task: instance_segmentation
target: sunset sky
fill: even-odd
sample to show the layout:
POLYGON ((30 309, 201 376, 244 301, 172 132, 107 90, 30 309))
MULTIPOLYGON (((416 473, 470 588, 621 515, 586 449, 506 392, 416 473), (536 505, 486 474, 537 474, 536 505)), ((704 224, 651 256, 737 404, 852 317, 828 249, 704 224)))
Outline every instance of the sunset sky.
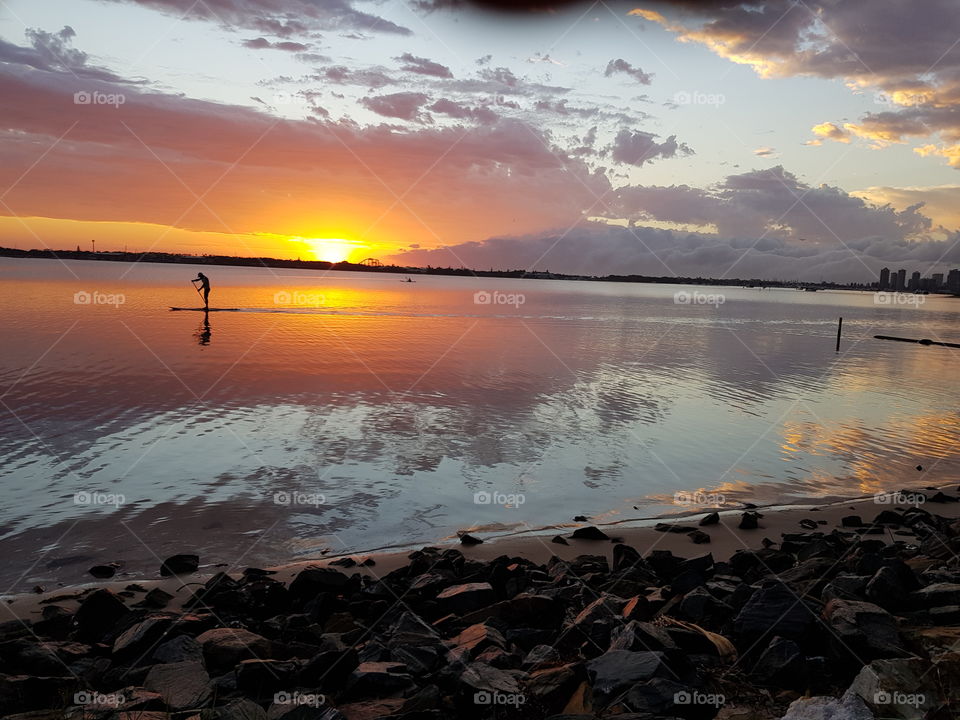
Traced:
POLYGON ((931 273, 960 265, 960 19, 955 0, 860 0, 580 3, 506 14, 456 0, 0 0, 0 246, 71 248, 204 253, 357 261, 369 257, 400 264, 660 275, 868 280, 884 265, 931 273))

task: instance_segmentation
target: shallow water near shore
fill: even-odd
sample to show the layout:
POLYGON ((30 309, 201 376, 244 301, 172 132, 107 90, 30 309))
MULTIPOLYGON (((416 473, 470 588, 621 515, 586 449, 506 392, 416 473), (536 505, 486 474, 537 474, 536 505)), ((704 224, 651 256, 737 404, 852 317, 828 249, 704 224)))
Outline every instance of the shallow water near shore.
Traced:
POLYGON ((188 284, 198 266, 6 259, 0 261, 4 351, 0 360, 0 532, 0 582, 8 589, 83 580, 90 565, 114 561, 152 576, 166 555, 195 550, 207 561, 250 566, 389 546, 436 543, 466 528, 480 534, 571 522, 576 514, 601 522, 681 511, 700 504, 770 503, 866 494, 908 486, 941 485, 960 479, 960 422, 955 350, 873 340, 875 333, 956 342, 960 337, 960 299, 925 295, 922 304, 878 304, 870 293, 417 276, 319 272, 210 266, 211 306, 240 312, 169 312, 169 306, 196 307, 199 299, 188 284), (834 352, 837 317, 845 322, 841 352, 834 352))

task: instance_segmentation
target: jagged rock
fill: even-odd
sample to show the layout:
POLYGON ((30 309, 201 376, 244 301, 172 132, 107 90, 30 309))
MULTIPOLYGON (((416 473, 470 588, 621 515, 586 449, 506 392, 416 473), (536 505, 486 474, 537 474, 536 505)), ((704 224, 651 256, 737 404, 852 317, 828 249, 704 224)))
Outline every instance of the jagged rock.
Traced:
POLYGON ((504 637, 496 628, 486 624, 478 623, 467 628, 452 640, 452 644, 459 655, 464 655, 468 658, 472 658, 490 646, 504 648, 506 644, 504 637))
POLYGON ((755 664, 751 674, 760 683, 764 685, 789 688, 799 690, 803 689, 806 683, 805 658, 799 646, 794 641, 779 637, 775 637, 760 656, 755 664))
POLYGON ((688 534, 695 531, 697 527, 671 523, 657 523, 654 528, 655 531, 662 532, 680 534, 688 534))
POLYGON ((815 619, 811 612, 789 588, 780 582, 773 582, 762 587, 751 596, 735 619, 734 626, 736 634, 747 637, 757 637, 768 632, 790 639, 797 640, 803 637, 815 619))
POLYGON ((174 596, 160 588, 152 588, 144 597, 139 604, 149 608, 161 609, 167 606, 174 596))
POLYGON ((172 615, 152 615, 130 627, 118 636, 113 644, 112 651, 115 659, 120 661, 141 654, 157 643, 160 639, 174 623, 176 617, 172 615))
POLYGON ((252 697, 263 698, 270 696, 277 692, 293 686, 298 669, 295 663, 288 661, 250 659, 241 661, 235 669, 237 688, 245 694, 252 697))
POLYGON ((528 652, 524 657, 522 661, 522 666, 531 666, 544 667, 559 664, 561 660, 560 655, 555 648, 549 645, 537 645, 528 652))
POLYGON ((167 558, 162 564, 160 570, 161 576, 166 577, 174 575, 189 574, 197 571, 199 564, 199 556, 192 554, 178 554, 167 558))
POLYGON ((607 540, 610 538, 604 532, 593 526, 591 526, 584 528, 578 528, 572 533, 571 538, 575 539, 594 540, 607 540))
POLYGON ((602 706, 636 683, 661 675, 667 672, 663 653, 651 651, 636 652, 621 650, 613 650, 589 661, 586 666, 588 679, 596 702, 602 706))
POLYGON ((509 626, 517 626, 543 629, 557 627, 563 617, 564 611, 563 603, 544 595, 523 593, 511 599, 502 601, 464 615, 463 622, 476 623, 491 620, 501 620, 509 626))
POLYGON ((851 693, 847 693, 841 698, 819 696, 799 699, 792 702, 782 720, 874 720, 874 715, 859 697, 851 693))
POLYGON ((467 533, 462 533, 459 537, 461 544, 470 546, 471 545, 483 544, 483 540, 467 533))
POLYGON ((247 659, 265 659, 269 657, 270 651, 270 642, 261 636, 241 628, 216 628, 203 633, 196 638, 202 649, 207 666, 214 672, 221 672, 231 669, 241 661, 247 659))
POLYGON ((211 698, 211 686, 210 679, 201 663, 193 662, 175 663, 154 665, 149 671, 144 682, 144 688, 160 694, 169 710, 175 712, 198 709, 205 706, 211 698))
POLYGON ((197 662, 203 662, 203 654, 201 646, 194 638, 187 635, 179 635, 158 645, 152 652, 152 658, 155 663, 171 663, 192 661, 197 662))
POLYGON ((350 675, 346 683, 344 692, 347 697, 366 698, 382 698, 402 694, 410 690, 413 686, 413 681, 404 664, 393 662, 362 662, 350 675))
POLYGON ((811 519, 801 519, 799 522, 800 526, 806 529, 812 530, 816 530, 818 526, 817 522, 811 519))
POLYGON ((473 662, 460 674, 459 679, 462 689, 471 700, 477 693, 483 693, 503 695, 520 695, 520 688, 517 678, 513 673, 493 667, 482 662, 473 662))
POLYGON ((909 594, 908 601, 911 607, 918 609, 926 609, 943 606, 960 604, 960 583, 936 583, 909 594))
POLYGON ((246 698, 233 699, 225 705, 218 708, 214 712, 213 720, 267 720, 267 715, 263 708, 251 700, 246 698))
POLYGON ((701 531, 697 530, 688 535, 694 544, 707 544, 711 542, 711 537, 708 533, 701 531))
MULTIPOLYGON (((694 706, 686 704, 688 700, 692 695, 690 688, 672 678, 665 678, 655 677, 649 680, 635 684, 626 695, 624 703, 632 712, 642 714, 641 717, 674 717, 684 715, 694 706)), ((705 708, 696 707, 695 710, 705 710, 705 708)), ((707 713, 698 713, 699 717, 707 713)))
POLYGON ((59 676, 41 677, 26 675, 0 675, 0 710, 7 713, 37 710, 48 707, 63 708, 72 702, 79 687, 76 677, 63 677, 59 676))
POLYGON ((833 599, 825 606, 823 614, 833 630, 832 643, 838 656, 849 663, 855 663, 858 668, 864 662, 879 658, 901 657, 907 653, 898 631, 895 619, 887 612, 880 607, 871 603, 833 599))
POLYGON ((524 687, 524 692, 529 695, 532 702, 538 704, 548 712, 555 712, 562 708, 582 679, 582 672, 578 666, 573 664, 569 664, 558 667, 546 669, 540 669, 532 671, 524 687))
POLYGON ((565 545, 569 544, 567 540, 558 534, 557 536, 552 537, 551 542, 553 543, 565 545))
POLYGON ((79 608, 73 618, 78 638, 88 642, 98 642, 124 617, 131 611, 115 593, 107 589, 99 589, 92 593, 82 601, 79 608))
POLYGON ((716 524, 720 522, 720 517, 718 512, 712 512, 703 517, 699 522, 699 526, 707 526, 716 524))
POLYGON ((609 650, 648 651, 660 651, 675 648, 675 644, 665 628, 646 622, 632 620, 624 625, 616 626, 611 633, 611 639, 609 650))
POLYGON ((300 606, 313 599, 322 593, 330 593, 334 595, 345 591, 352 585, 351 578, 336 569, 323 567, 325 568, 308 568, 300 572, 289 585, 289 591, 291 599, 295 606, 300 606))
POLYGON ((857 515, 851 515, 841 518, 841 527, 859 527, 863 526, 863 522, 861 516, 857 515))
POLYGON ((886 566, 877 570, 866 586, 864 592, 867 599, 888 610, 894 610, 905 606, 907 599, 907 592, 904 586, 900 575, 894 567, 886 566))
MULTIPOLYGON (((927 711, 935 709, 944 699, 936 678, 939 674, 928 661, 918 658, 874 660, 862 668, 851 684, 848 693, 856 694, 870 707, 877 712, 878 717, 917 720, 927 717, 927 711)), ((938 680, 942 687, 949 687, 949 680, 944 676, 938 680)))
POLYGON ((451 612, 461 615, 488 605, 494 600, 495 594, 492 586, 485 581, 452 586, 442 591, 437 597, 437 601, 446 612, 451 612))
POLYGON ((741 516, 741 520, 737 528, 747 530, 759 528, 759 523, 758 521, 760 517, 759 513, 753 512, 744 512, 741 516))

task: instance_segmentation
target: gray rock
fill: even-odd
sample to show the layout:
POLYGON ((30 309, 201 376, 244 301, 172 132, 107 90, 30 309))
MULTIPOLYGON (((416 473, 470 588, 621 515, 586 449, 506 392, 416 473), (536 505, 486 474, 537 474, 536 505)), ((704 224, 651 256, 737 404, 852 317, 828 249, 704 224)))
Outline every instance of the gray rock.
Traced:
POLYGON ((935 583, 910 594, 908 599, 911 606, 917 609, 923 609, 951 605, 960 605, 960 583, 935 583))
POLYGON ((894 617, 878 606, 871 603, 840 600, 831 600, 824 609, 824 617, 829 623, 833 631, 832 643, 838 655, 858 667, 864 662, 879 658, 900 657, 907 654, 894 617))
POLYGON ((414 687, 411 677, 404 664, 393 662, 363 662, 351 674, 347 681, 344 691, 346 696, 353 698, 380 698, 401 695, 414 687))
POLYGON ((197 642, 201 645, 206 664, 215 673, 232 669, 241 661, 245 659, 264 659, 269 657, 270 649, 270 642, 261 636, 241 628, 216 628, 205 632, 196 638, 197 642))
POLYGON ((193 638, 187 635, 181 635, 165 641, 153 650, 152 657, 155 663, 196 662, 203 662, 203 653, 200 644, 193 638))
POLYGON ((756 637, 768 632, 787 638, 797 640, 804 636, 815 619, 809 609, 803 604, 795 593, 781 583, 777 582, 767 585, 754 592, 735 619, 734 628, 737 634, 746 637, 756 637))
POLYGON ((147 674, 144 684, 146 689, 160 694, 169 710, 175 712, 203 708, 211 699, 211 686, 210 679, 202 664, 195 662, 180 662, 153 666, 147 674))
POLYGON ((848 692, 841 698, 826 697, 822 696, 798 699, 791 703, 787 712, 781 720, 874 720, 874 715, 859 697, 848 692))

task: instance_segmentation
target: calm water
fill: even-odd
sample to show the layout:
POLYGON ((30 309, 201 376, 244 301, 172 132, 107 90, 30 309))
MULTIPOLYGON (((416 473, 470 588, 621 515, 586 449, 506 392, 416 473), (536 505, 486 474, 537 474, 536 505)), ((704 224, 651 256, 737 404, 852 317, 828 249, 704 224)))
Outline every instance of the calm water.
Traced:
POLYGON ((211 267, 212 306, 247 309, 209 314, 169 311, 168 306, 197 306, 192 266, 0 259, 3 352, 0 361, 1 590, 80 580, 94 562, 120 561, 130 572, 154 574, 160 558, 178 551, 199 551, 204 562, 249 565, 402 544, 435 542, 468 528, 489 532, 571 521, 579 513, 607 521, 680 510, 675 492, 702 493, 692 499, 767 502, 856 494, 960 479, 957 350, 873 340, 874 333, 960 341, 960 300, 927 296, 923 305, 875 305, 873 294, 415 276, 416 284, 392 275, 211 267), (724 294, 722 305, 674 303, 677 291, 724 294), (523 495, 518 505, 476 503, 475 492, 523 495), (836 322, 844 316, 843 351, 834 353, 836 322))

